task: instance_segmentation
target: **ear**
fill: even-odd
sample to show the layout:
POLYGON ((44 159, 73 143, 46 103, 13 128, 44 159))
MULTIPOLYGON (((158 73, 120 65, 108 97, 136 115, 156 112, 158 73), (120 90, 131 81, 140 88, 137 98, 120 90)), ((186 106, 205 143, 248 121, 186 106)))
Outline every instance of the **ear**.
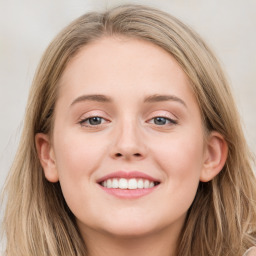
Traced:
POLYGON ((37 153, 40 160, 40 162, 43 168, 46 179, 51 182, 56 182, 60 179, 59 178, 56 165, 54 153, 49 136, 45 134, 41 133, 37 133, 35 137, 35 142, 37 150, 37 153))
POLYGON ((228 152, 228 148, 227 143, 222 135, 217 132, 211 132, 206 143, 205 155, 204 160, 203 168, 200 177, 200 181, 205 182, 207 182, 211 180, 221 171, 225 164, 227 157, 228 152))

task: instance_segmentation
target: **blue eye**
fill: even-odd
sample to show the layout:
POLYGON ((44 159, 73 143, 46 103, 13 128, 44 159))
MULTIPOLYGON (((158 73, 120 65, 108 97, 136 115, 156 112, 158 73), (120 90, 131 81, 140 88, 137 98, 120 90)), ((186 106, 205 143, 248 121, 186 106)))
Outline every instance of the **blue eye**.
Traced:
POLYGON ((162 117, 157 117, 152 120, 154 120, 154 124, 159 125, 165 125, 166 124, 168 120, 166 118, 162 117))
POLYGON ((93 117, 88 119, 90 125, 98 125, 102 123, 102 118, 100 117, 93 117))
POLYGON ((160 117, 156 117, 150 120, 150 123, 152 123, 158 126, 162 126, 170 124, 176 124, 178 123, 174 120, 169 118, 158 116, 160 117))
POLYGON ((79 123, 83 126, 94 126, 101 125, 105 119, 101 117, 97 116, 92 117, 88 118, 87 118, 80 121, 79 123))

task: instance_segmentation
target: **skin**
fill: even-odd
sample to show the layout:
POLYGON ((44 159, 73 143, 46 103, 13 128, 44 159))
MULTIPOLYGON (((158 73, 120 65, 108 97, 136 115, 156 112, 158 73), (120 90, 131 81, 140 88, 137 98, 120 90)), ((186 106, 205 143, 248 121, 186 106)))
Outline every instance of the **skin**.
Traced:
POLYGON ((58 99, 56 104, 53 137, 43 134, 36 134, 36 142, 40 159, 47 179, 52 182, 60 181, 63 193, 68 205, 76 217, 79 228, 88 248, 89 256, 112 255, 176 255, 176 246, 187 212, 193 201, 200 180, 204 182, 210 180, 219 173, 225 162, 228 147, 221 135, 215 132, 205 137, 200 111, 185 74, 172 56, 159 47, 147 42, 134 39, 107 37, 83 47, 69 63, 61 79, 58 99), (151 194, 135 199, 120 199, 103 191, 96 181, 103 176, 119 170, 144 172, 161 182, 151 194), (96 95, 105 95, 110 101, 101 101, 93 99, 85 99, 84 95, 96 95), (89 125, 89 118, 95 116, 102 117, 100 125, 89 125), (152 101, 154 95, 172 95, 168 100, 152 101), (164 117, 167 124, 158 124, 155 117, 164 117))

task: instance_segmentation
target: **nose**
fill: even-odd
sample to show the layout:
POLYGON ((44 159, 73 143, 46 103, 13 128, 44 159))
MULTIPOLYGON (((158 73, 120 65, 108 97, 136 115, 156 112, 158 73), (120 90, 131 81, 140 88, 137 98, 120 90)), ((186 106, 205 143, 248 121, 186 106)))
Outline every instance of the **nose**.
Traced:
POLYGON ((129 122, 124 122, 123 124, 118 127, 117 126, 118 131, 115 131, 115 133, 112 145, 110 152, 111 157, 115 159, 134 160, 141 160, 145 158, 147 154, 147 149, 143 134, 142 133, 141 129, 138 124, 129 122))

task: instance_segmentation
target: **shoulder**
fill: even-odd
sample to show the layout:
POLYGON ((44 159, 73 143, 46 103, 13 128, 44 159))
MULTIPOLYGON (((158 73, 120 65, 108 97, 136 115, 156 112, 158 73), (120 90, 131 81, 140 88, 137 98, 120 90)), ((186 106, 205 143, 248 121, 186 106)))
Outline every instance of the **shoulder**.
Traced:
POLYGON ((243 256, 256 256, 256 247, 252 247, 248 249, 243 256))

